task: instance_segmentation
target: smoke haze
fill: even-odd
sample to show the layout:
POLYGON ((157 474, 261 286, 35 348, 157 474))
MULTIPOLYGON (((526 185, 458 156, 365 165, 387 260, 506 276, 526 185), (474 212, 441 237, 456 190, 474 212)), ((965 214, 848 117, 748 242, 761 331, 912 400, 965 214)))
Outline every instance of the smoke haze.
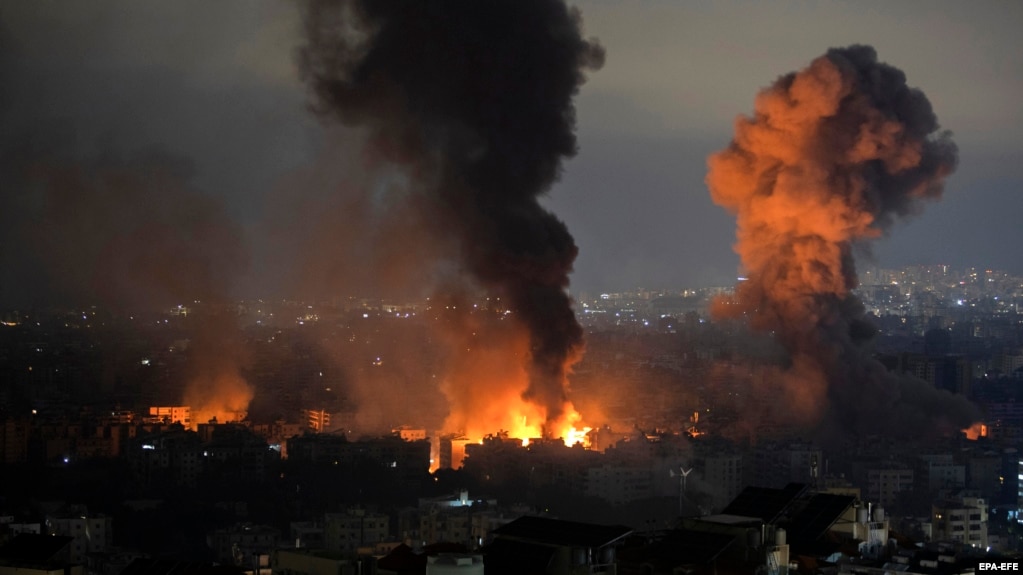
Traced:
POLYGON ((189 161, 155 148, 125 156, 107 151, 94 158, 82 158, 61 149, 71 138, 59 127, 50 142, 25 145, 18 149, 18 161, 4 170, 3 179, 11 192, 3 202, 16 210, 4 233, 4 245, 17 250, 19 258, 5 256, 11 276, 19 279, 10 288, 12 294, 22 289, 21 281, 38 287, 28 304, 43 307, 56 302, 81 309, 97 305, 127 314, 160 310, 204 310, 188 319, 194 337, 187 351, 190 369, 184 399, 202 423, 213 416, 222 421, 244 418, 253 391, 238 372, 244 362, 237 336, 237 319, 230 311, 232 282, 246 269, 249 255, 238 228, 216 200, 189 187, 192 171, 189 161))
POLYGON ((790 364, 780 377, 779 391, 804 424, 822 424, 858 434, 898 431, 911 434, 936 427, 944 431, 968 427, 978 414, 968 401, 914 380, 894 377, 868 355, 873 329, 865 320, 863 306, 851 291, 858 285, 853 254, 869 240, 881 237, 898 218, 919 212, 925 200, 940 199, 945 178, 956 168, 957 150, 948 132, 942 132, 927 97, 907 85, 903 72, 878 60, 874 49, 866 45, 830 50, 801 71, 785 75, 756 96, 753 116, 736 119, 735 135, 728 148, 710 157, 707 181, 713 200, 737 216, 736 245, 747 279, 737 285, 734 298, 717 302, 715 313, 720 317, 746 317, 755 330, 772 333, 789 352, 790 364))
MULTIPOLYGON (((577 249, 564 224, 537 202, 559 176, 562 160, 576 153, 573 99, 584 79, 583 70, 602 66, 603 49, 580 36, 579 16, 559 1, 505 2, 312 2, 306 6, 307 43, 299 59, 317 111, 368 131, 367 161, 378 168, 398 167, 405 180, 404 193, 417 225, 448 248, 445 252, 455 266, 442 282, 459 284, 458 291, 483 291, 500 299, 526 334, 526 387, 523 396, 540 408, 544 423, 559 421, 566 409, 567 370, 582 351, 582 335, 565 290, 577 249)), ((505 347, 514 358, 519 346, 505 347)), ((454 394, 464 393, 468 380, 454 394)))

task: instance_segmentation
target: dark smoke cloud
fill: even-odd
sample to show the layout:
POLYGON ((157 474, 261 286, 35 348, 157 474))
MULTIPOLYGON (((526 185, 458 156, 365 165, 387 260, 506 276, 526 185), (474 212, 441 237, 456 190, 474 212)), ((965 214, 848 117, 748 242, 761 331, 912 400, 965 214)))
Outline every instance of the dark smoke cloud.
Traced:
POLYGON ((267 197, 262 232, 253 241, 264 242, 270 269, 287 271, 260 283, 269 289, 308 301, 330 301, 340 296, 401 301, 414 301, 429 296, 429 287, 441 272, 436 265, 451 248, 430 233, 429 224, 423 220, 416 198, 406 193, 405 178, 394 169, 377 173, 362 161, 363 133, 335 127, 326 131, 323 148, 310 164, 290 172, 280 179, 267 197))
POLYGON ((0 208, 4 212, 0 254, 0 301, 30 308, 55 306, 62 309, 92 306, 124 313, 151 312, 180 305, 203 310, 187 320, 192 341, 187 352, 189 360, 183 399, 200 421, 216 416, 220 419, 243 417, 253 392, 238 371, 247 361, 240 343, 236 317, 229 302, 232 283, 249 261, 239 226, 229 219, 219 202, 191 187, 192 162, 157 148, 126 154, 106 150, 91 158, 75 154, 73 125, 59 122, 58 128, 38 130, 43 136, 25 136, 4 150, 0 179, 5 193, 0 208))
MULTIPOLYGON (((47 5, 43 2, 4 5, 0 12, 0 304, 24 310, 94 306, 117 313, 150 312, 182 305, 199 311, 181 319, 191 338, 183 384, 184 398, 200 419, 208 415, 242 415, 253 392, 239 373, 246 361, 232 301, 237 279, 248 268, 249 252, 240 224, 231 218, 222 200, 225 190, 197 184, 201 178, 191 157, 203 156, 202 150, 235 148, 207 144, 215 138, 188 138, 188 123, 202 124, 202 136, 208 136, 226 116, 195 105, 199 76, 182 90, 187 71, 194 69, 195 57, 183 58, 177 47, 204 54, 234 42, 236 19, 226 26, 207 17, 201 34, 192 34, 184 47, 176 30, 185 25, 195 33, 195 6, 137 10, 103 0, 87 7, 47 5), (148 129, 163 123, 173 127, 155 139, 148 129)), ((217 76, 217 86, 228 86, 246 75, 233 72, 217 76)))
POLYGON ((25 140, 16 151, 7 151, 18 158, 6 166, 4 180, 7 196, 3 204, 11 209, 9 226, 4 231, 9 281, 4 289, 4 301, 32 304, 106 305, 127 310, 149 309, 209 299, 225 300, 231 280, 244 269, 247 261, 239 227, 228 219, 220 203, 189 187, 192 168, 189 161, 155 148, 127 155, 105 153, 91 159, 57 151, 70 136, 57 135, 48 144, 25 140))
POLYGON ((870 358, 868 344, 873 334, 860 301, 850 292, 858 285, 852 252, 867 240, 881 236, 896 219, 918 212, 924 200, 940 198, 945 178, 956 168, 957 150, 949 133, 942 131, 924 93, 908 86, 902 71, 878 61, 874 49, 865 45, 829 50, 803 71, 783 76, 757 96, 753 116, 737 119, 735 137, 727 149, 710 157, 707 181, 714 201, 737 215, 737 250, 749 280, 737 285, 735 297, 716 306, 720 316, 747 317, 755 329, 774 333, 790 354, 791 364, 782 377, 781 389, 804 423, 824 422, 848 433, 892 432, 916 433, 937 428, 944 430, 968 427, 978 414, 966 399, 888 374, 881 364, 870 358))
POLYGON ((368 130, 372 160, 400 165, 412 181, 409 188, 422 218, 437 236, 455 238, 460 266, 479 286, 503 299, 529 333, 531 358, 530 381, 526 396, 545 408, 548 422, 560 417, 566 401, 565 371, 582 348, 582 334, 565 291, 577 249, 564 224, 537 202, 559 176, 562 160, 576 153, 574 97, 584 79, 583 70, 601 67, 604 53, 596 43, 582 39, 578 14, 557 0, 480 2, 471 0, 402 2, 393 0, 323 1, 307 4, 306 25, 308 43, 300 53, 301 69, 320 113, 368 130))

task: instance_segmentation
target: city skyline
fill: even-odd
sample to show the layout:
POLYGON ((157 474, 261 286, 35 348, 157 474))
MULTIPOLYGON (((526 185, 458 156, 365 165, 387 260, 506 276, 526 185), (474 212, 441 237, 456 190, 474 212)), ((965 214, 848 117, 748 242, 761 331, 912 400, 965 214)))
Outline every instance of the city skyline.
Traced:
POLYGON ((98 0, 88 3, 0 2, 0 441, 0 568, 96 575, 167 572, 284 575, 379 573, 590 573, 970 573, 1023 550, 1023 261, 1016 252, 1023 239, 1022 5, 994 2, 676 2, 669 0, 98 0))

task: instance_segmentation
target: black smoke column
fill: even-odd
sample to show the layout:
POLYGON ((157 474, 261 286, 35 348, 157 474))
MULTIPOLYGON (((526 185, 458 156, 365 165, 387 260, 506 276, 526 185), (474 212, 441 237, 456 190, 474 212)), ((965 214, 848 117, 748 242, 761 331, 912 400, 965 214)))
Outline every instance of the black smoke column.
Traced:
POLYGON ((565 225, 537 202, 559 176, 562 160, 576 153, 575 116, 572 100, 584 80, 583 70, 600 68, 604 59, 602 47, 581 37, 579 15, 559 0, 380 0, 322 1, 308 3, 306 15, 307 44, 299 54, 303 77, 313 93, 316 111, 369 131, 371 152, 376 158, 401 165, 415 182, 414 194, 438 230, 458 241, 460 266, 486 290, 501 297, 529 333, 531 352, 530 383, 524 397, 544 408, 548 424, 559 418, 566 404, 566 371, 582 350, 582 334, 565 291, 577 248, 565 225))

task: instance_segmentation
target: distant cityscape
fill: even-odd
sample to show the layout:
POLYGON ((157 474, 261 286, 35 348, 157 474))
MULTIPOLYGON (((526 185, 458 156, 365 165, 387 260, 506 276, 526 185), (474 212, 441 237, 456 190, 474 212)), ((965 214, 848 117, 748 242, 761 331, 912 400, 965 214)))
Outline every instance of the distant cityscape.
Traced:
MULTIPOLYGON (((479 438, 445 426, 450 401, 443 381, 450 361, 441 327, 455 321, 497 327, 511 312, 497 299, 391 301, 343 296, 328 302, 244 301, 226 305, 193 300, 165 310, 127 312, 99 307, 0 311, 0 545, 18 545, 33 553, 0 562, 0 575, 71 569, 70 573, 167 573, 186 565, 216 565, 259 574, 486 573, 967 573, 982 561, 1012 561, 1023 549, 1023 277, 995 270, 916 266, 899 269, 861 268, 857 295, 876 330, 870 353, 888 369, 976 403, 984 419, 956 433, 900 437, 880 434, 825 438, 787 417, 773 379, 787 358, 770 334, 752 334, 740 320, 718 321, 708 312, 715 297, 731 293, 732 286, 574 294, 576 315, 586 331, 586 353, 572 368, 570 398, 587 429, 579 437, 517 436, 515 430, 496 428, 479 438), (226 316, 234 328, 208 336, 211 319, 226 316), (56 535, 43 547, 29 538, 56 535)), ((483 381, 473 393, 486 400, 488 391, 483 381)))

